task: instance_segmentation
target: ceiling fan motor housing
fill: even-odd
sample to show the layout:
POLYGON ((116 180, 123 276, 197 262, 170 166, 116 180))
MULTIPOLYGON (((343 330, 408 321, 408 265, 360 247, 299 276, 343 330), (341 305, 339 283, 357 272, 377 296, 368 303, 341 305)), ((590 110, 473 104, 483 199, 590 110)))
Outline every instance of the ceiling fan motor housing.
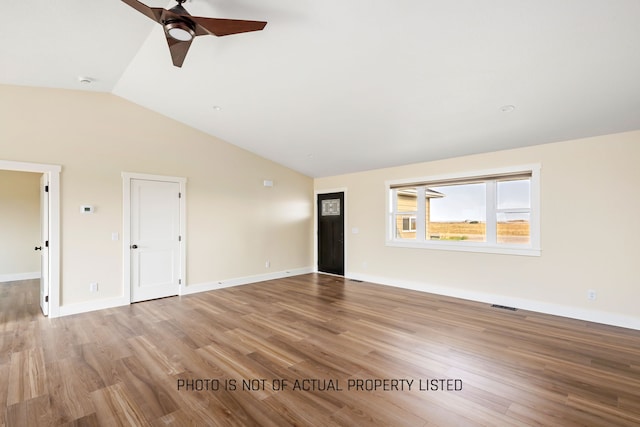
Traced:
POLYGON ((163 20, 164 29, 167 35, 172 38, 179 41, 191 41, 195 36, 195 24, 186 17, 191 16, 187 10, 182 7, 184 1, 176 0, 178 4, 163 13, 163 19, 166 12, 167 19, 163 20))

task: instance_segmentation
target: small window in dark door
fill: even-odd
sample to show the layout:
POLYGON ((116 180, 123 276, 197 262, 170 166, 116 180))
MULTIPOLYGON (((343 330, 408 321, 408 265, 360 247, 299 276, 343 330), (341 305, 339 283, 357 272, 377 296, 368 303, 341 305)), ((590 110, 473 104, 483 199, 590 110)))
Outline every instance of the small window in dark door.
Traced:
POLYGON ((344 275, 344 192, 337 193, 319 194, 317 200, 318 236, 318 271, 340 275, 344 275))

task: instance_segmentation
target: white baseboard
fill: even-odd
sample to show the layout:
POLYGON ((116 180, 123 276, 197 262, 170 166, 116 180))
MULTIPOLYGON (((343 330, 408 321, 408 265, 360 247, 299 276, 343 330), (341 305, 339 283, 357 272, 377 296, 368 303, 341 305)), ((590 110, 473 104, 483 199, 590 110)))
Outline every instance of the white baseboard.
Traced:
MULTIPOLYGON (((179 294, 184 295, 224 288, 286 277, 294 276, 313 272, 313 267, 305 267, 260 275, 250 276, 185 286, 181 286, 179 294)), ((121 297, 112 298, 60 306, 59 316, 64 316, 117 307, 129 305, 130 301, 129 298, 121 297)))
MULTIPOLYGON (((422 282, 408 281, 358 273, 348 273, 344 277, 385 285, 485 303, 503 305, 531 311, 576 319, 632 329, 640 331, 640 318, 605 312, 524 299, 495 294, 476 292, 435 285, 422 282)), ((180 295, 186 295, 213 290, 311 273, 316 270, 312 267, 301 268, 250 276, 196 284, 185 286, 181 286, 180 295)), ((129 299, 122 297, 113 298, 61 306, 59 315, 63 316, 128 305, 130 304, 129 299)), ((12 279, 16 280, 28 280, 26 279, 12 279)))
POLYGON ((60 306, 59 311, 59 316, 64 316, 78 314, 93 311, 122 306, 131 304, 128 298, 120 297, 111 298, 74 304, 60 306))
POLYGON ((363 281, 446 296, 491 304, 495 304, 564 317, 626 328, 640 330, 640 318, 595 310, 591 310, 574 307, 495 294, 476 292, 435 285, 427 283, 394 279, 385 277, 356 273, 347 273, 345 277, 363 281))
POLYGON ((0 282, 5 282, 25 280, 29 280, 38 279, 41 277, 41 273, 39 272, 16 273, 10 274, 0 274, 0 282))
POLYGON ((303 267, 305 268, 300 268, 281 271, 258 275, 249 276, 222 280, 203 283, 193 284, 181 287, 180 295, 187 295, 202 292, 225 288, 235 286, 248 284, 294 276, 311 273, 314 271, 313 267, 303 267))

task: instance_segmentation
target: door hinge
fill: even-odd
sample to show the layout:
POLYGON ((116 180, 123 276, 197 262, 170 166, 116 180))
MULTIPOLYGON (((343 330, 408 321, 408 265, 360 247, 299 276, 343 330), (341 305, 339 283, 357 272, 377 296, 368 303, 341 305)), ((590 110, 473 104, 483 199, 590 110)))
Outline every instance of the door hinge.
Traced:
POLYGON ((182 284, 182 280, 180 278, 178 281, 179 286, 180 285, 182 284))
POLYGON ((180 235, 178 238, 179 243, 180 242, 181 242, 182 239, 180 235))
POLYGON ((48 192, 49 192, 49 185, 45 185, 45 190, 43 191, 48 192))
POLYGON ((49 296, 47 295, 44 300, 45 302, 49 302, 49 296))
POLYGON ((45 241, 45 247, 47 247, 48 249, 49 245, 49 241, 47 241, 49 240, 45 241))
POLYGON ((178 193, 178 198, 181 198, 181 192, 178 193))

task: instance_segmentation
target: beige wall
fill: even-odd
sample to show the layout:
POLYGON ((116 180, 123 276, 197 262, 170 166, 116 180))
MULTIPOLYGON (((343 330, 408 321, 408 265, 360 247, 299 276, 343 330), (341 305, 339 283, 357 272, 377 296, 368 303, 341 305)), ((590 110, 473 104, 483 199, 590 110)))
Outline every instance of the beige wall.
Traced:
POLYGON ((62 249, 61 306, 119 297, 122 293, 122 241, 111 241, 112 232, 122 233, 122 171, 128 172, 187 177, 187 284, 193 286, 242 277, 256 276, 293 269, 310 267, 313 261, 311 240, 313 181, 307 177, 112 95, 102 93, 8 86, 0 86, 0 159, 6 160, 61 165, 61 239, 62 249), (95 206, 94 215, 80 214, 80 207, 83 203, 95 206), (99 282, 99 293, 89 293, 90 282, 99 282), (274 180, 274 188, 262 187, 265 179, 274 180), (271 261, 271 268, 265 268, 266 260, 271 261))
POLYGON ((640 168, 637 163, 640 158, 640 131, 464 157, 319 179, 315 179, 315 190, 347 188, 347 276, 475 299, 518 305, 522 307, 611 323, 640 327, 640 312, 638 308, 638 291, 640 287, 640 246, 637 241, 640 236, 640 168), (402 248, 385 246, 385 180, 410 178, 496 168, 531 163, 541 163, 541 225, 542 255, 538 257, 402 248), (588 289, 597 290, 597 299, 589 302, 586 297, 588 289), (359 228, 358 235, 350 232, 353 227, 359 228))
POLYGON ((21 276, 40 272, 40 253, 35 251, 34 247, 40 245, 40 215, 39 211, 40 199, 39 193, 40 181, 40 174, 19 172, 5 171, 0 170, 0 280, 12 280, 21 276))
POLYGON ((122 292, 122 241, 111 241, 111 232, 122 232, 122 171, 187 177, 188 285, 196 288, 202 284, 306 267, 313 263, 313 191, 347 188, 347 275, 402 286, 513 305, 612 323, 640 326, 637 302, 640 248, 636 241, 640 233, 640 197, 637 188, 640 181, 640 132, 633 132, 324 178, 311 179, 109 94, 0 85, 0 159, 61 165, 62 306, 118 297, 122 292), (536 257, 385 247, 385 181, 502 167, 530 163, 542 164, 542 256, 536 257), (95 215, 82 215, 78 208, 84 203, 96 206, 95 215), (586 300, 587 289, 597 290, 597 301, 586 300), (90 282, 99 282, 99 293, 89 293, 90 282), (263 179, 274 180, 274 188, 263 188, 263 179), (271 261, 271 269, 265 269, 265 260, 271 261), (349 233, 356 226, 358 234, 349 233))

